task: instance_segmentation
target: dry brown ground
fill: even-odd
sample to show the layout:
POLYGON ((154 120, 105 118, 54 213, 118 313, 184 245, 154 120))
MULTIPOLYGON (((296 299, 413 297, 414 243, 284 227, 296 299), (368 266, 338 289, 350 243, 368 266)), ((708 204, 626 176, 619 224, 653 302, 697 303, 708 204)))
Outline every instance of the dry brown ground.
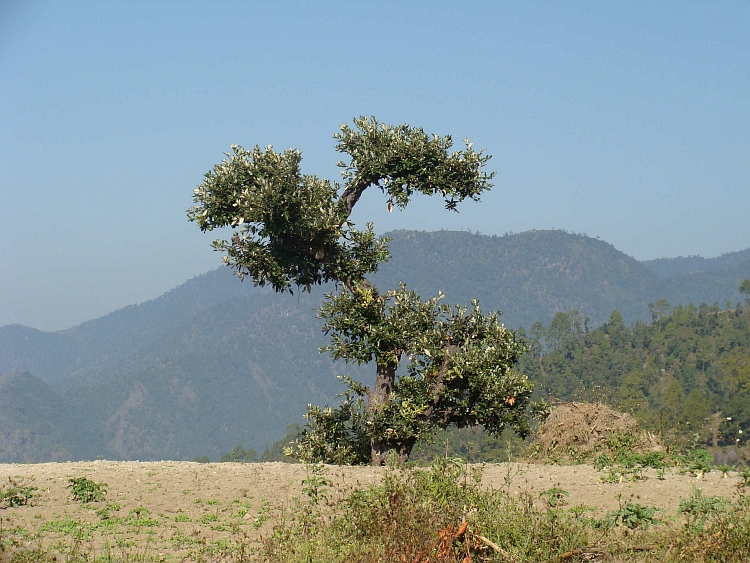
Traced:
MULTIPOLYGON (((0 464, 0 483, 8 483, 8 476, 39 488, 34 505, 0 510, 3 539, 29 545, 60 546, 68 550, 79 540, 81 548, 102 554, 108 544, 113 552, 180 558, 212 546, 257 542, 260 535, 269 533, 271 522, 265 522, 264 514, 273 513, 280 508, 294 506, 294 498, 301 496, 301 484, 306 477, 305 466, 280 463, 259 464, 170 462, 128 462, 97 461, 77 463, 0 464), (107 501, 85 505, 71 500, 68 479, 82 476, 108 485, 107 501), (105 525, 97 511, 114 503, 110 525, 105 525), (76 526, 75 522, 91 523, 91 527, 76 526)), ((663 481, 651 470, 644 481, 606 484, 600 482, 601 473, 589 466, 553 466, 534 464, 487 464, 481 486, 507 489, 511 494, 518 495, 526 490, 535 498, 542 492, 556 486, 570 493, 569 506, 584 504, 596 508, 599 515, 618 508, 618 498, 664 509, 667 516, 676 514, 680 499, 688 497, 693 487, 699 487, 705 495, 732 498, 738 479, 733 472, 725 479, 719 471, 707 474, 701 479, 668 471, 663 481)), ((332 494, 380 482, 384 468, 330 466, 326 475, 333 483, 332 494)))

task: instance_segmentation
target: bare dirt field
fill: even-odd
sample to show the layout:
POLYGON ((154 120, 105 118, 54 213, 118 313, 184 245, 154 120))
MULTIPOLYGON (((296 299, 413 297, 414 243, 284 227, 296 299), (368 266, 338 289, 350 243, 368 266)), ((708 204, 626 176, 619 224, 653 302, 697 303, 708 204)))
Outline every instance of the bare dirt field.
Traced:
MULTIPOLYGON (((91 462, 31 464, 0 464, 0 483, 8 484, 10 479, 38 489, 31 505, 0 509, 0 536, 5 543, 59 549, 65 553, 79 548, 94 555, 127 554, 169 559, 195 558, 195 554, 221 550, 250 548, 271 531, 274 518, 285 508, 294 508, 296 498, 302 497, 302 482, 307 476, 304 465, 277 463, 250 464, 224 463, 95 461, 91 462), (71 499, 68 479, 80 477, 107 484, 106 500, 84 504, 71 499)), ((594 508, 599 516, 618 508, 619 499, 664 509, 664 518, 675 517, 681 498, 688 498, 694 486, 700 488, 704 495, 732 498, 739 480, 734 472, 724 476, 715 470, 699 478, 668 471, 661 480, 653 469, 645 473, 646 479, 634 482, 601 483, 603 474, 586 465, 556 466, 536 464, 511 463, 485 465, 481 486, 506 489, 513 496, 526 492, 538 500, 540 493, 554 487, 569 491, 569 506, 584 504, 594 508)), ((386 468, 328 466, 325 475, 333 484, 327 489, 333 498, 351 489, 379 483, 386 468)))

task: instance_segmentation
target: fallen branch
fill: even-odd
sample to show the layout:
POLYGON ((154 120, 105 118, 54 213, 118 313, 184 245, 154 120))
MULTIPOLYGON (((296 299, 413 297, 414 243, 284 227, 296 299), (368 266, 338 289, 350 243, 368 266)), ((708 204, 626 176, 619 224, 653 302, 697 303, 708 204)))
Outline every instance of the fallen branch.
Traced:
POLYGON ((495 550, 496 552, 501 554, 501 555, 509 560, 513 563, 518 563, 516 559, 511 556, 508 552, 484 536, 476 534, 476 537, 488 546, 495 550))
POLYGON ((560 559, 569 559, 576 556, 585 555, 597 555, 605 553, 603 549, 596 547, 587 547, 589 548, 576 549, 572 550, 560 555, 560 559))

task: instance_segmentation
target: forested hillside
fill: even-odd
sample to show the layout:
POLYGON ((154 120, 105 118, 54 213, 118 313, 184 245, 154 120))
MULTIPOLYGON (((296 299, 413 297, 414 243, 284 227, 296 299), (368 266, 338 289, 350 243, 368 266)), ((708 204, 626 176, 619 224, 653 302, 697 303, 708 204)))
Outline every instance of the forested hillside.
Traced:
POLYGON ((526 335, 531 349, 518 366, 537 383, 536 395, 561 400, 603 398, 621 410, 633 413, 646 427, 659 434, 667 444, 685 445, 695 439, 708 445, 743 445, 750 431, 750 307, 723 309, 717 306, 678 306, 671 310, 667 302, 661 301, 651 307, 652 317, 648 323, 640 322, 628 327, 617 310, 611 313, 609 321, 596 330, 589 330, 578 312, 558 313, 547 327, 537 322, 526 335))
POLYGON ((483 309, 500 309, 507 327, 528 327, 536 321, 549 322, 557 311, 578 310, 594 327, 606 322, 612 310, 618 309, 627 324, 649 320, 648 303, 666 298, 670 303, 724 303, 742 299, 737 287, 742 280, 750 277, 750 249, 707 261, 712 265, 701 271, 688 271, 677 267, 675 275, 663 275, 665 261, 640 262, 598 239, 564 232, 539 230, 499 237, 447 231, 426 232, 400 231, 390 233, 392 260, 382 267, 376 278, 380 286, 388 288, 404 280, 421 295, 435 295, 441 289, 450 303, 468 303, 471 298, 479 298, 483 309))
MULTIPOLYGON (((307 403, 330 403, 341 388, 334 375, 345 374, 367 379, 375 368, 340 365, 316 350, 328 342, 314 313, 327 287, 310 294, 281 295, 240 282, 228 268, 220 268, 191 280, 154 300, 126 308, 61 332, 47 333, 18 325, 0 327, 0 373, 5 373, 0 401, 0 461, 38 461, 46 459, 91 459, 100 456, 116 459, 187 459, 206 454, 215 458, 240 443, 259 451, 282 436, 288 423, 300 422, 307 403)), ((727 266, 661 278, 651 269, 600 240, 558 231, 536 231, 501 237, 443 231, 428 233, 401 231, 392 233, 391 262, 384 264, 373 280, 383 289, 404 281, 426 298, 443 290, 448 303, 465 303, 477 296, 484 310, 501 309, 506 327, 524 326, 528 335, 536 320, 547 326, 558 311, 578 310, 591 329, 607 321, 613 308, 621 311, 624 325, 651 320, 648 304, 666 298, 670 303, 735 302, 742 298, 737 289, 743 278, 750 278, 750 263, 740 252, 723 258, 727 266)))
POLYGON ((704 258, 700 256, 694 256, 671 258, 661 258, 642 262, 661 278, 672 277, 685 274, 714 271, 734 266, 743 262, 750 260, 750 248, 742 251, 727 253, 715 258, 704 258))

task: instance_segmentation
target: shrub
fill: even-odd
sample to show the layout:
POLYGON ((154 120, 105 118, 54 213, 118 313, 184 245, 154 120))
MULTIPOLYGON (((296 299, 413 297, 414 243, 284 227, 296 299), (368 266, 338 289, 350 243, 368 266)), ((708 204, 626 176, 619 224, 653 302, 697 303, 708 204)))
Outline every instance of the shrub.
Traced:
POLYGON ((83 503, 97 502, 102 500, 106 497, 107 483, 97 483, 85 477, 71 478, 68 486, 71 490, 71 496, 73 500, 83 503))
POLYGON ((38 496, 36 492, 38 489, 37 487, 28 485, 24 480, 17 481, 9 477, 9 483, 0 490, 0 507, 10 508, 28 505, 32 498, 38 496))

